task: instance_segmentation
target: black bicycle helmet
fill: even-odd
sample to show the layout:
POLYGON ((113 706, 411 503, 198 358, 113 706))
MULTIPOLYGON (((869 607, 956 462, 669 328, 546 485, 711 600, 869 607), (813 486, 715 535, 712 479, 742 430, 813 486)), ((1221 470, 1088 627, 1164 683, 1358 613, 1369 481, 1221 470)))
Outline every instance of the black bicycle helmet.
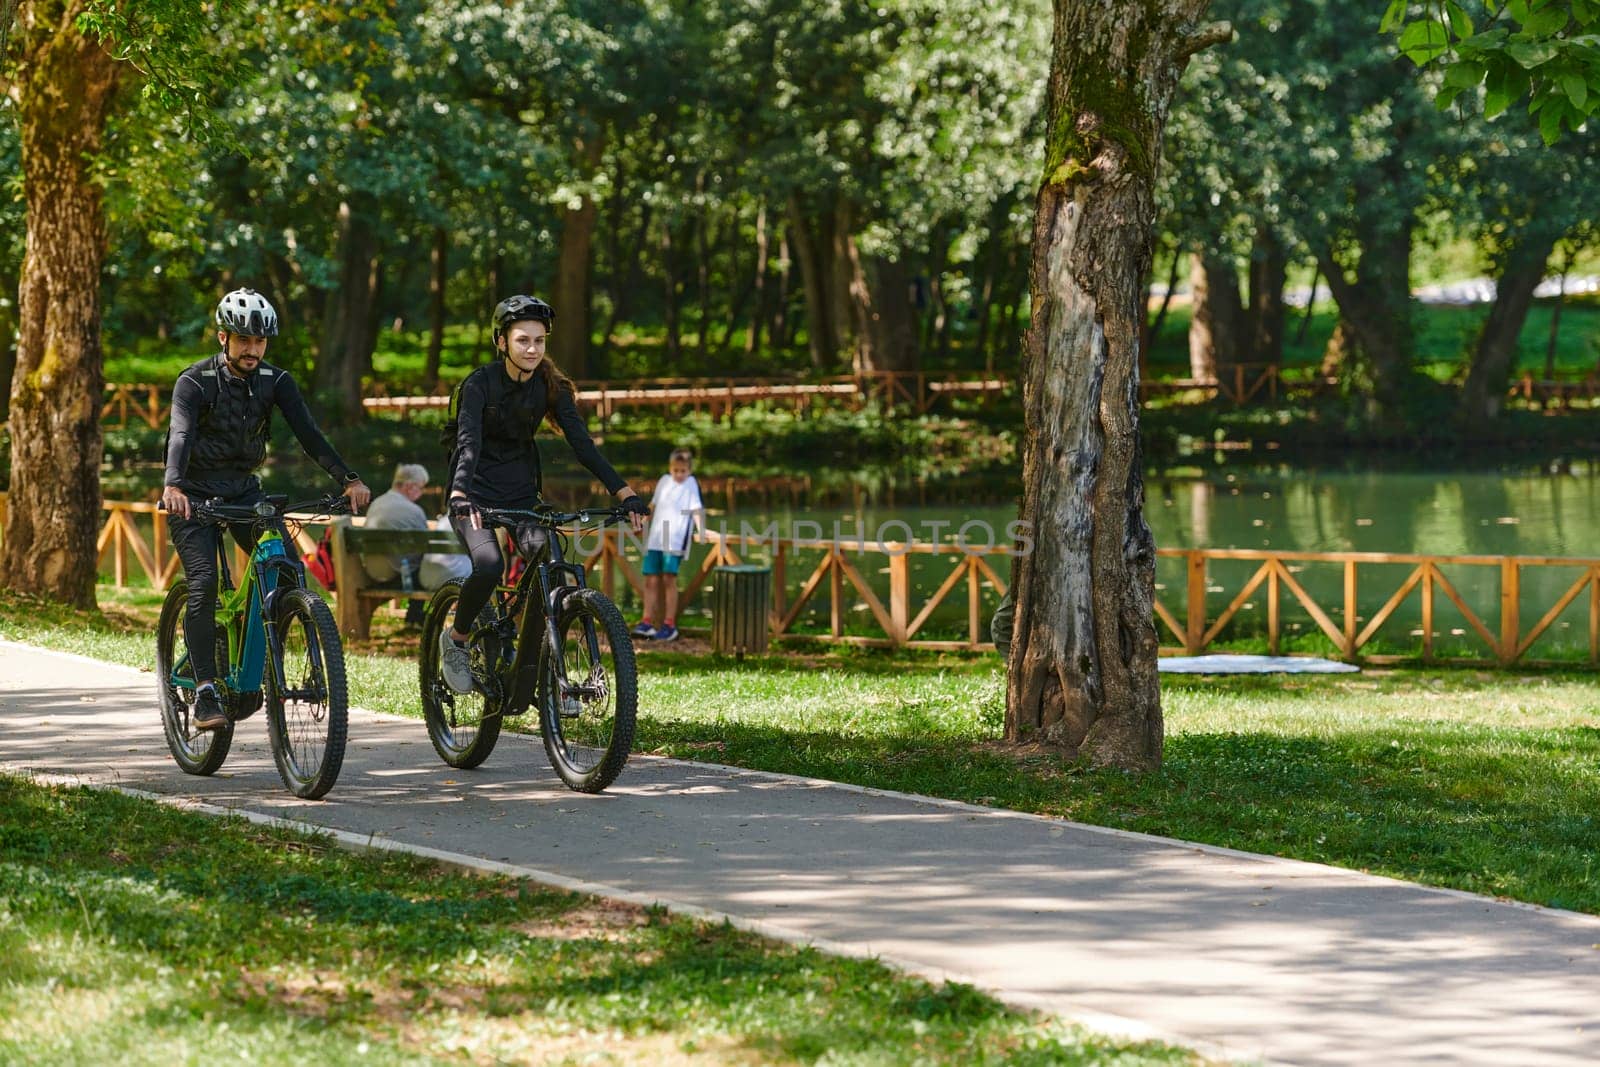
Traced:
POLYGON ((260 294, 250 288, 242 288, 224 295, 216 310, 215 318, 218 328, 235 335, 256 338, 276 337, 278 333, 278 317, 272 305, 260 294))
POLYGON ((552 307, 543 300, 527 295, 515 295, 499 302, 493 313, 493 340, 497 343, 512 323, 524 321, 537 321, 543 323, 548 331, 552 325, 555 315, 552 307))

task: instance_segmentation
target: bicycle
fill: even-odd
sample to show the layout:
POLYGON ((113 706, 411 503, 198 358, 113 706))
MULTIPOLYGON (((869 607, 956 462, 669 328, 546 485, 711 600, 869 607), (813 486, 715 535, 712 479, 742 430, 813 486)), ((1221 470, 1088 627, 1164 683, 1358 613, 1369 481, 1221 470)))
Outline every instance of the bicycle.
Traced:
POLYGON ((158 693, 167 745, 180 768, 193 775, 211 775, 222 766, 231 748, 234 725, 266 706, 268 734, 280 778, 294 795, 307 799, 321 798, 333 787, 343 763, 348 730, 348 702, 342 645, 331 611, 321 597, 306 586, 303 563, 287 550, 277 524, 291 510, 330 515, 348 510, 347 499, 331 496, 287 506, 285 496, 270 496, 257 504, 227 504, 217 499, 195 502, 190 516, 212 524, 249 522, 257 535, 242 582, 236 589, 228 565, 227 537, 220 539, 216 632, 216 687, 230 722, 217 730, 203 731, 193 728, 196 692, 183 625, 188 596, 187 582, 179 579, 168 592, 157 631, 158 693))
POLYGON ((570 789, 596 794, 614 782, 628 759, 636 727, 637 681, 633 643, 620 610, 601 591, 587 586, 584 566, 566 560, 566 534, 558 527, 599 519, 601 525, 628 521, 626 508, 568 511, 479 508, 484 524, 514 528, 525 521, 545 527, 550 533, 547 558, 529 563, 514 586, 499 585, 472 628, 468 647, 474 683, 469 693, 456 693, 443 681, 438 644, 443 627, 451 625, 464 580, 455 579, 442 586, 430 600, 423 624, 419 673, 425 722, 436 751, 448 766, 464 769, 478 766, 492 753, 505 718, 521 714, 537 701, 543 745, 553 769, 570 789))

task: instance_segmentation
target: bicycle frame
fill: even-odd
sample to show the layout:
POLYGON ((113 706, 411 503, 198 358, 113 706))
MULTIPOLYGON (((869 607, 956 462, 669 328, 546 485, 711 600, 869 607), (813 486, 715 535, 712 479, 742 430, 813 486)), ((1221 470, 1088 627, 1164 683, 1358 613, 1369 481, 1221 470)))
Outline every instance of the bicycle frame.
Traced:
MULTIPOLYGON (((230 672, 220 680, 229 693, 260 693, 266 665, 270 658, 279 692, 286 690, 280 658, 266 655, 269 640, 275 649, 278 644, 273 608, 281 589, 278 583, 280 574, 287 569, 299 585, 303 580, 303 565, 287 556, 281 532, 270 526, 263 529, 251 553, 242 584, 235 589, 227 560, 228 552, 225 537, 219 544, 219 588, 216 612, 217 631, 228 635, 230 672)), ((187 650, 173 668, 171 683, 177 688, 194 689, 197 683, 188 673, 189 655, 187 650)))
MULTIPOLYGON (((510 666, 502 675, 510 684, 504 712, 507 716, 521 714, 532 704, 549 649, 558 645, 557 621, 562 601, 571 593, 586 587, 586 570, 581 563, 567 561, 564 557, 563 537, 554 526, 546 526, 551 535, 548 542, 549 558, 530 564, 514 587, 498 586, 497 591, 519 598, 517 624, 517 646, 510 666), (530 639, 534 632, 542 634, 538 642, 530 639), (536 621, 535 612, 543 617, 536 621)), ((573 685, 565 675, 565 663, 557 662, 555 668, 558 685, 562 693, 583 692, 583 685, 573 685)), ((592 658, 599 659, 599 642, 591 622, 585 619, 585 636, 592 658)))

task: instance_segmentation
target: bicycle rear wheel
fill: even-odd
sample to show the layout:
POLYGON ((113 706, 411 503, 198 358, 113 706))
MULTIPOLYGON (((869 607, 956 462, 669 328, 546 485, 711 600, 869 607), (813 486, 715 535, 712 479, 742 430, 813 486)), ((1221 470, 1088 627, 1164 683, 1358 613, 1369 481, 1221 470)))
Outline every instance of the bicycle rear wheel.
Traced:
MULTIPOLYGON (((475 684, 471 693, 457 693, 445 683, 440 666, 439 639, 444 629, 452 624, 463 582, 456 578, 442 585, 430 600, 422 630, 419 669, 422 705, 429 737, 440 758, 451 767, 467 769, 479 766, 493 751, 501 731, 503 700, 498 677, 502 637, 487 634, 473 639, 469 647, 475 684)), ((499 604, 494 597, 478 616, 477 626, 484 627, 498 621, 499 604)))
POLYGON ((343 764, 348 731, 347 685, 342 646, 331 611, 320 597, 304 588, 284 590, 275 604, 277 642, 271 653, 281 666, 285 685, 281 691, 270 665, 266 676, 268 732, 277 766, 286 787, 297 796, 307 799, 321 798, 333 787, 343 764))
POLYGON ((630 754, 636 726, 637 682, 633 644, 620 610, 597 589, 584 588, 563 598, 557 621, 557 646, 553 653, 564 664, 568 690, 559 693, 551 652, 547 647, 538 700, 544 745, 553 768, 570 789, 592 793, 601 792, 617 778, 630 754))
MULTIPOLYGON (((186 581, 178 580, 169 591, 163 605, 157 632, 157 690, 165 737, 174 760, 186 774, 211 775, 221 767, 230 751, 233 732, 232 723, 215 730, 201 731, 192 726, 196 690, 174 684, 174 669, 181 662, 192 683, 192 668, 187 665, 187 647, 183 624, 188 599, 186 581)), ((220 658, 216 666, 220 675, 226 675, 228 664, 226 631, 219 631, 217 644, 220 658)))

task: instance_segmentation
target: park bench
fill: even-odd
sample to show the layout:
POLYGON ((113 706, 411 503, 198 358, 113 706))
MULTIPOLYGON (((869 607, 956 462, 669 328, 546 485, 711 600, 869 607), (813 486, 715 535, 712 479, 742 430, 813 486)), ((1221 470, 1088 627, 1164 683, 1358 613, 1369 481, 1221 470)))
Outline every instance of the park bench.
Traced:
POLYGON ((362 556, 417 556, 429 553, 465 553, 465 547, 453 530, 421 530, 370 529, 348 522, 335 524, 332 547, 335 582, 336 618, 341 635, 363 639, 369 636, 372 616, 380 604, 399 599, 429 599, 433 592, 419 588, 409 591, 402 589, 398 575, 389 583, 379 584, 370 577, 362 563, 362 556))

